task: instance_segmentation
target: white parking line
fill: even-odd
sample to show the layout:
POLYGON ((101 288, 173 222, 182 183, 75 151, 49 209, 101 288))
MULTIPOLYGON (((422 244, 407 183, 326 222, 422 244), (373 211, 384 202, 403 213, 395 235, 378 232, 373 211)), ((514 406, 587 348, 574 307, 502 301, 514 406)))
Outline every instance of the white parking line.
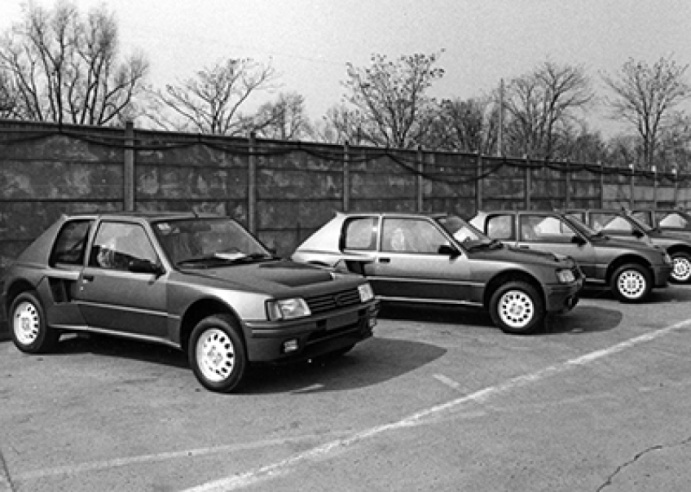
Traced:
POLYGON ((418 412, 398 421, 364 430, 346 438, 335 440, 280 461, 240 474, 206 483, 189 489, 184 492, 225 492, 242 488, 291 472, 298 464, 319 458, 323 458, 334 451, 349 447, 384 433, 422 424, 425 419, 468 403, 482 403, 490 398, 564 372, 574 367, 587 365, 597 360, 643 343, 648 342, 677 330, 691 326, 691 319, 630 339, 605 349, 599 350, 538 371, 510 379, 498 385, 492 386, 418 412))

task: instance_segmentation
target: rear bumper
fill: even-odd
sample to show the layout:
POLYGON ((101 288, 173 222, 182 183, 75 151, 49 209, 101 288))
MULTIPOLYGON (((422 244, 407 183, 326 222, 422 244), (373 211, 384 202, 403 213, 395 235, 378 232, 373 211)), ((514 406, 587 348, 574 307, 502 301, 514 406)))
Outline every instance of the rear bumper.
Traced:
POLYGON ((379 308, 379 301, 373 301, 366 304, 331 312, 290 323, 273 322, 247 323, 245 327, 245 336, 248 359, 252 362, 287 362, 308 359, 354 345, 359 342, 372 336, 379 308), (286 352, 285 347, 286 343, 297 343, 297 350, 286 352))

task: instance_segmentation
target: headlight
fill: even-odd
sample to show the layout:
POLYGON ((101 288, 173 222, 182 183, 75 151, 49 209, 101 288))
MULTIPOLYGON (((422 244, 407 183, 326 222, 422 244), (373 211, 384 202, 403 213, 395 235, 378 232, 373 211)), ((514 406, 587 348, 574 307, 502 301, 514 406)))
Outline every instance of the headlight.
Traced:
POLYGON ((269 320, 292 319, 309 316, 310 316, 311 312, 305 300, 301 298, 292 298, 288 299, 274 300, 267 302, 267 312, 269 320))
POLYGON ((361 302, 368 302, 374 298, 374 293, 369 283, 364 283, 366 284, 359 285, 358 288, 359 293, 361 302))
POLYGON ((663 263, 667 265, 669 265, 673 264, 673 261, 670 255, 666 252, 664 252, 662 256, 663 256, 663 263))
POLYGON ((561 270, 557 270, 556 274, 559 282, 564 284, 573 282, 576 280, 573 271, 568 269, 563 269, 561 270))

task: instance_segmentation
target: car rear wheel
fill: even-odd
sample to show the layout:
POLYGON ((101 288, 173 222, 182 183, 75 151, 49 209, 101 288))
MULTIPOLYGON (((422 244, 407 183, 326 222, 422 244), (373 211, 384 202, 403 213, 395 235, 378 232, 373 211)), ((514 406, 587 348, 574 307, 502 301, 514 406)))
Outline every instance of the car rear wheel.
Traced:
POLYGON ((221 314, 210 316, 201 320, 192 331, 188 351, 188 358, 193 371, 200 383, 209 390, 219 392, 232 392, 240 383, 246 370, 247 360, 245 348, 236 322, 230 316, 221 314))
POLYGON ((544 304, 541 296, 533 286, 523 281, 510 281, 500 286, 492 295, 490 303, 490 314, 494 324, 507 333, 520 334, 532 333, 542 327, 545 319, 544 304))
POLYGON ((651 276, 648 270, 641 265, 633 264, 627 264, 618 268, 613 277, 612 282, 612 291, 619 301, 629 303, 640 302, 646 299, 650 293, 652 286, 651 276))
POLYGON ((60 332, 48 327, 42 305, 34 291, 28 291, 20 294, 13 300, 10 310, 11 336, 16 347, 20 350, 27 353, 45 353, 54 349, 60 337, 60 332))
POLYGON ((689 283, 691 280, 691 255, 683 252, 676 252, 671 255, 673 262, 673 270, 669 280, 674 283, 689 283))

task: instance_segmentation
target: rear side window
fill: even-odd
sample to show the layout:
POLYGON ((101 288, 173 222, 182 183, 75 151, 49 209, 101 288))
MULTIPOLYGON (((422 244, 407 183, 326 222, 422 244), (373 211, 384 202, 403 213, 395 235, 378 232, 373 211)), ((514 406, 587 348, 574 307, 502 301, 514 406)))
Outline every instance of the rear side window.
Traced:
POLYGON ((491 239, 506 240, 512 240, 516 238, 513 230, 513 217, 509 215, 497 215, 489 218, 487 222, 487 234, 491 239))
POLYGON ((348 220, 345 226, 345 240, 344 249, 353 250, 359 250, 370 251, 375 250, 376 246, 377 218, 373 217, 365 217, 348 220))
POLYGON ((53 250, 50 263, 52 265, 58 263, 75 265, 79 265, 83 264, 86 245, 92 221, 88 220, 81 220, 67 222, 58 233, 53 250))

